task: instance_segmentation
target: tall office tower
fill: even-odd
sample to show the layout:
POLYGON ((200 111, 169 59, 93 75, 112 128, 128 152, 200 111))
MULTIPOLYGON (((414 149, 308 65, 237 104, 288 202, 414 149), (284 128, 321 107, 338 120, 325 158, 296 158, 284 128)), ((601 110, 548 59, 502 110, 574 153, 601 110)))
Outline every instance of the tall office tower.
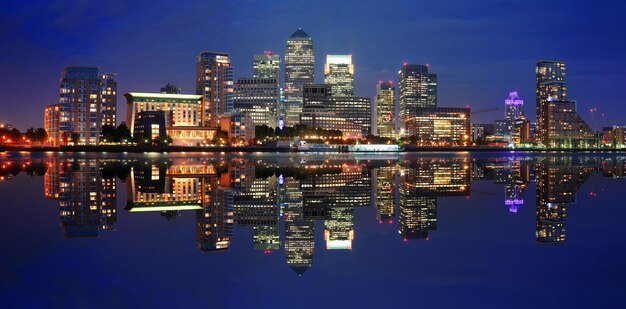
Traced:
POLYGON ((399 114, 398 116, 401 123, 405 122, 407 118, 413 116, 419 107, 437 107, 437 75, 429 72, 429 65, 404 64, 399 71, 399 114))
POLYGON ((544 145, 549 144, 549 123, 548 102, 555 100, 558 101, 563 101, 567 99, 566 93, 565 70, 565 62, 557 60, 539 60, 536 64, 536 131, 535 136, 536 140, 544 145))
POLYGON ((366 136, 371 133, 372 125, 372 105, 371 98, 349 96, 351 97, 333 97, 329 98, 328 110, 334 112, 337 116, 348 120, 361 128, 361 132, 362 136, 366 136))
POLYGON ((300 28, 287 39, 285 55, 285 117, 284 121, 287 126, 292 126, 299 123, 299 116, 302 111, 303 90, 302 85, 307 84, 314 83, 314 65, 315 61, 314 56, 313 42, 310 36, 300 28))
POLYGON ((509 98, 505 100, 505 134, 510 135, 513 133, 515 120, 519 117, 523 115, 523 107, 524 101, 520 99, 517 92, 509 92, 509 98))
POLYGON ((231 112, 233 108, 233 68, 230 62, 230 58, 228 53, 211 52, 201 52, 196 59, 196 94, 204 96, 205 106, 203 114, 204 123, 210 127, 215 128, 219 126, 218 117, 225 113, 231 112))
POLYGON ((101 122, 102 126, 107 125, 114 127, 116 127, 116 118, 117 96, 117 87, 116 74, 109 73, 107 74, 102 74, 100 77, 101 106, 102 120, 101 122))
MULTIPOLYGON (((101 76, 98 73, 98 67, 80 67, 66 66, 61 74, 60 85, 60 95, 58 107, 58 129, 50 129, 57 132, 55 141, 49 141, 54 145, 65 145, 69 143, 83 145, 98 145, 102 125, 107 124, 115 126, 116 98, 116 89, 115 74, 105 74, 101 76)), ((46 114, 52 110, 47 109, 46 114)))
POLYGON ((365 127, 369 130, 367 123, 371 123, 371 121, 369 109, 362 108, 355 110, 347 109, 344 107, 364 106, 369 106, 372 102, 367 98, 357 98, 353 97, 335 98, 331 98, 330 93, 331 92, 330 85, 324 84, 305 84, 303 87, 303 97, 302 112, 299 116, 299 123, 314 128, 319 128, 329 130, 341 130, 344 138, 361 138, 365 127), (357 117, 348 119, 343 113, 339 113, 337 107, 341 107, 346 113, 344 114, 358 113, 357 117))
POLYGON ((280 98, 280 90, 277 78, 261 78, 255 77, 253 78, 238 78, 235 87, 233 99, 233 109, 238 112, 245 113, 252 119, 253 125, 266 125, 273 128, 277 126, 278 120, 277 111, 280 98))
POLYGON ((280 79, 280 55, 274 54, 270 51, 267 51, 262 54, 255 54, 253 57, 253 78, 271 78, 277 80, 278 83, 280 79))
POLYGON ((325 79, 324 83, 331 86, 331 95, 334 97, 348 97, 354 95, 354 66, 352 63, 352 55, 327 55, 326 62, 324 67, 325 79))
POLYGON ((390 80, 389 82, 379 82, 377 86, 377 92, 375 100, 375 113, 376 117, 375 126, 375 135, 382 137, 392 138, 395 134, 395 88, 390 80))
POLYGON ((536 67, 536 97, 537 121, 535 135, 537 141, 545 147, 558 148, 584 148, 596 146, 595 134, 588 125, 576 111, 576 102, 567 100, 565 74, 565 62, 557 60, 538 60, 536 67))

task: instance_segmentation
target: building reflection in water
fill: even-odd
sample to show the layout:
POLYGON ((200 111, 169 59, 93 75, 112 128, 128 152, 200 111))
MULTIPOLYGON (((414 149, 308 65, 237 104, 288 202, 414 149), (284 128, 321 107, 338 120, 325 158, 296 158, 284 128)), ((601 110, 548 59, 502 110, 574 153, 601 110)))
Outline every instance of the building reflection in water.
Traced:
POLYGON ((567 206, 576 202, 576 193, 598 167, 598 163, 595 159, 583 157, 550 157, 538 159, 535 163, 535 168, 537 192, 536 223, 536 237, 538 242, 543 243, 559 243, 565 241, 566 235, 566 224, 567 206))
POLYGON ((447 196, 468 196, 470 191, 470 170, 467 158, 429 159, 419 158, 410 162, 400 172, 399 217, 399 232, 404 240, 415 239, 429 239, 429 231, 437 230, 437 198, 447 196))
POLYGON ((576 193, 595 171, 606 177, 620 178, 625 176, 626 158, 620 155, 604 158, 584 156, 514 157, 476 159, 461 156, 442 158, 419 157, 408 160, 379 160, 359 161, 355 159, 321 157, 315 160, 290 157, 283 160, 173 158, 164 160, 72 158, 53 157, 31 162, 31 159, 2 159, 0 181, 11 179, 21 171, 34 175, 44 175, 44 195, 59 202, 61 230, 66 237, 97 237, 101 230, 114 230, 117 217, 116 179, 125 182, 127 201, 125 209, 134 215, 153 211, 170 220, 188 212, 195 212, 196 240, 198 249, 204 252, 229 250, 235 225, 252 230, 252 249, 269 253, 284 248, 286 264, 300 276, 312 266, 315 249, 316 222, 323 222, 323 235, 326 250, 352 249, 358 230, 354 213, 373 204, 377 221, 386 224, 396 224, 401 240, 428 239, 438 226, 437 209, 442 197, 469 196, 470 192, 500 196, 496 193, 470 189, 470 181, 493 181, 504 186, 504 205, 513 213, 523 210, 525 188, 536 182, 536 240, 540 243, 562 243, 566 237, 567 208, 576 202, 576 193))
POLYGON ((116 191, 116 178, 104 178, 100 171, 101 161, 96 159, 70 159, 52 158, 47 162, 48 170, 44 177, 44 192, 45 196, 59 201, 61 229, 65 237, 71 238, 82 237, 97 237, 100 230, 114 230, 117 214, 116 191))

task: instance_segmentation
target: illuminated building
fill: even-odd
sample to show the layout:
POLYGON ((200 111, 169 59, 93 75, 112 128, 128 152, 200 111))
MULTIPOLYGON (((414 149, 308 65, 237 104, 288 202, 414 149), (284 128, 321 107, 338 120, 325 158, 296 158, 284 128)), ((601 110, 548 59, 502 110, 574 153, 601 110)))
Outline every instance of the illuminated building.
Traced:
POLYGON ((538 60, 536 66, 536 110, 537 120, 535 136, 537 142, 546 147, 555 148, 585 148, 595 146, 595 134, 576 111, 576 101, 567 101, 567 91, 565 77, 566 68, 564 61, 554 60, 538 60))
POLYGON ((352 63, 352 55, 327 55, 326 59, 326 63, 324 67, 325 78, 324 83, 331 86, 331 95, 334 97, 349 97, 354 95, 354 66, 352 63))
POLYGON ((203 111, 198 116, 203 124, 214 129, 218 126, 218 117, 223 114, 232 111, 233 105, 233 68, 230 62, 230 57, 228 53, 202 52, 196 57, 196 94, 201 95, 204 99, 203 111))
POLYGON ((509 98, 505 100, 505 110, 506 132, 510 135, 513 131, 514 123, 516 119, 523 115, 523 107, 524 101, 520 99, 516 91, 509 93, 509 98))
POLYGON ((220 130, 228 133, 228 137, 232 145, 247 145, 250 139, 254 138, 255 134, 255 127, 252 121, 251 116, 252 115, 238 112, 234 112, 225 114, 219 116, 219 124, 220 130))
POLYGON ((361 138, 364 134, 368 134, 371 127, 371 111, 370 113, 371 101, 369 98, 350 97, 331 97, 332 89, 330 85, 324 84, 304 84, 303 89, 304 94, 303 101, 303 111, 300 117, 300 123, 315 128, 320 128, 330 130, 340 130, 345 138, 361 138))
POLYGON ((417 109, 421 107, 437 107, 437 75, 429 72, 429 65, 404 64, 399 71, 399 81, 398 85, 399 93, 399 119, 401 124, 408 118, 416 115, 417 109))
POLYGON ((549 157, 539 159, 535 165, 537 198, 536 213, 536 238, 538 242, 545 243, 559 243, 565 241, 566 234, 566 230, 565 226, 566 222, 567 205, 576 202, 576 192, 596 169, 596 161, 588 162, 589 158, 565 157, 549 157))
POLYGON ((235 87, 233 99, 233 106, 234 110, 249 115, 253 125, 266 125, 273 128, 277 126, 278 118, 277 112, 280 96, 280 90, 277 78, 256 78, 238 78, 235 87))
POLYGON ((274 79, 278 82, 280 78, 280 55, 271 53, 269 51, 262 54, 255 54, 253 57, 253 78, 270 79, 274 79))
POLYGON ((98 145, 102 125, 106 124, 115 126, 116 96, 116 87, 115 74, 106 74, 99 76, 97 67, 80 67, 66 66, 61 74, 59 104, 46 107, 44 114, 44 121, 48 131, 53 133, 50 137, 49 144, 57 146, 70 144, 87 145, 98 145), (75 133, 77 138, 74 142, 73 137, 75 133))
POLYGON ((596 136, 589 126, 580 116, 576 111, 576 101, 560 101, 548 100, 545 104, 545 110, 547 113, 544 118, 548 125, 543 129, 547 129, 547 138, 545 146, 553 148, 586 148, 595 147, 597 143, 596 136))
POLYGON ((339 117, 347 120, 360 128, 361 134, 363 136, 370 134, 372 125, 372 116, 371 112, 372 108, 371 99, 363 97, 330 97, 327 106, 327 110, 334 113, 339 117))
POLYGON ((375 135, 382 137, 392 138, 395 137, 395 88, 391 81, 389 82, 379 82, 377 85, 377 92, 375 100, 376 130, 375 135))
POLYGON ((107 125, 114 127, 116 127, 116 119, 117 97, 117 87, 116 74, 112 74, 104 74, 100 76, 101 107, 102 121, 101 120, 102 126, 107 125))
POLYGON ((285 126, 293 126, 299 123, 299 116, 302 111, 303 97, 303 85, 314 83, 314 65, 315 61, 314 56, 313 42, 310 36, 300 28, 287 39, 285 54, 285 85, 284 89, 285 97, 285 126))
POLYGON ((517 146, 522 145, 525 143, 531 142, 531 123, 525 116, 521 115, 515 119, 513 127, 512 140, 513 144, 517 146))
POLYGON ((60 129, 60 107, 59 103, 54 105, 50 105, 45 107, 44 112, 44 128, 48 136, 48 140, 47 144, 54 146, 60 146, 62 143, 62 135, 60 129))
POLYGON ((612 127, 607 127, 603 128, 602 141, 603 146, 605 147, 623 149, 621 148, 626 148, 626 137, 625 133, 626 127, 624 126, 614 126, 612 127))
POLYGON ((195 146, 212 139, 216 129, 211 129, 205 126, 202 116, 205 104, 202 95, 151 93, 130 92, 124 95, 127 100, 127 107, 126 122, 133 136, 140 133, 146 138, 155 136, 156 132, 162 132, 164 127, 166 132, 172 139, 174 145, 180 145, 195 146), (142 116, 151 118, 155 121, 150 121, 150 131, 146 126, 142 116), (164 112, 159 115, 156 114, 152 115, 152 112, 164 112), (139 132, 134 132, 139 128, 139 132))
POLYGON ((413 115, 407 119, 405 124, 407 135, 413 137, 419 145, 455 146, 468 145, 470 134, 470 112, 469 108, 431 107, 421 107, 415 109, 413 115))

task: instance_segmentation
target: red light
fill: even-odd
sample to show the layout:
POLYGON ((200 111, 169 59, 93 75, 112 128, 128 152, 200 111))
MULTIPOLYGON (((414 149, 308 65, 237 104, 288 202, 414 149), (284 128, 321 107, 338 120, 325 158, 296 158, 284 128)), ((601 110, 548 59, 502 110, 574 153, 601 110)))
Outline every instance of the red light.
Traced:
POLYGON ((429 237, 427 237, 424 239, 428 241, 429 239, 429 237))
POLYGON ((389 222, 387 223, 392 224, 393 222, 393 220, 389 220, 389 222))
POLYGON ((409 63, 405 62, 404 61, 403 66, 407 66, 408 64, 409 63))
POLYGON ((274 53, 272 51, 266 50, 264 52, 265 55, 271 55, 274 53))
POLYGON ((377 223, 382 224, 382 221, 380 220, 377 221, 379 222, 377 223))
POLYGON ((403 238, 403 241, 406 242, 408 241, 407 238, 403 238))

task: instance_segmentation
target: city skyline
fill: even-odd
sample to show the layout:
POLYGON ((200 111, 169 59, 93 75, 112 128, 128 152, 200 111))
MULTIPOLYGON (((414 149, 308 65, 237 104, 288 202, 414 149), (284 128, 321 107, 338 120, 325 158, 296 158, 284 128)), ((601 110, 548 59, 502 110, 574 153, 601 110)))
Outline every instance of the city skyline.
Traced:
MULTIPOLYGON (((472 121, 487 122, 502 117, 501 97, 514 90, 529 103, 534 96, 534 64, 537 59, 556 58, 568 63, 568 98, 577 100, 579 113, 587 122, 592 117, 586 112, 591 106, 606 114, 606 124, 624 125, 625 104, 619 104, 619 85, 626 81, 619 37, 626 27, 618 17, 610 18, 624 5, 616 3, 600 8, 581 3, 561 8, 561 17, 553 18, 552 28, 546 30, 532 22, 548 16, 550 10, 535 3, 493 5, 480 17, 474 17, 473 11, 463 4, 438 5, 418 3, 398 4, 399 7, 427 9, 428 14, 422 18, 388 8, 382 9, 380 21, 376 20, 367 28, 373 30, 366 36, 358 36, 362 22, 352 18, 335 22, 332 17, 354 7, 356 12, 368 17, 376 13, 372 7, 357 8, 351 3, 338 4, 336 11, 320 18, 328 23, 320 23, 314 19, 296 21, 292 16, 271 29, 271 36, 259 34, 270 29, 256 17, 273 10, 269 20, 278 19, 293 11, 297 3, 265 8, 239 6, 241 16, 227 14, 220 18, 224 27, 233 27, 234 38, 218 33, 220 24, 206 29, 208 39, 188 35, 189 26, 185 24, 163 32, 164 39, 183 32, 176 47, 156 44, 157 50, 147 50, 139 45, 157 43, 150 36, 153 31, 162 31, 164 26, 158 21, 152 30, 119 22, 122 12, 130 7, 117 8, 114 3, 94 15, 102 22, 92 30, 98 34, 109 26, 116 30, 130 30, 105 36, 101 41, 91 40, 80 27, 82 22, 69 22, 75 15, 90 9, 89 5, 79 5, 75 11, 59 14, 65 8, 62 4, 46 13, 39 12, 25 13, 29 6, 22 4, 2 4, 10 11, 22 12, 32 20, 52 21, 50 26, 36 30, 16 16, 6 16, 5 22, 11 25, 6 32, 8 48, 2 49, 2 66, 10 73, 3 76, 0 83, 2 106, 7 109, 0 116, 0 123, 10 123, 20 129, 43 126, 41 107, 57 103, 58 84, 54 82, 65 65, 99 66, 103 72, 117 73, 118 95, 132 91, 158 91, 159 87, 168 82, 176 84, 186 93, 193 93, 193 58, 202 50, 229 52, 234 69, 234 78, 252 76, 252 56, 268 49, 284 57, 284 41, 295 29, 303 28, 315 41, 315 82, 322 82, 324 57, 329 54, 352 54, 355 68, 355 96, 375 97, 378 80, 396 80, 394 72, 403 62, 428 64, 439 75, 438 105, 444 107, 469 105, 474 109, 498 107, 500 111, 478 115, 472 121), (425 46, 410 42, 405 38, 428 30, 433 42, 425 46), (584 23, 567 18, 583 12, 593 27, 580 30, 584 23), (384 43, 382 32, 395 27, 402 30, 384 43), (64 34, 58 39, 52 39, 53 30, 64 34), (546 44, 553 41, 551 35, 559 36, 559 44, 546 44), (583 51, 577 48, 583 41, 589 47, 583 51), (501 47, 515 41, 516 49, 501 47), (116 49, 104 48, 106 44, 115 45, 116 49), (497 30, 489 30, 495 25, 502 26, 497 30), (127 43, 133 33, 135 40, 127 43), (28 91, 35 86, 38 91, 28 91), (234 37, 242 37, 236 43, 234 37)), ((147 17, 163 6, 157 2, 152 9, 145 8, 147 17)), ((230 3, 218 6, 217 13, 239 3, 230 3)), ((535 118, 533 108, 527 108, 524 113, 531 119, 535 118)), ((174 7, 179 13, 199 7, 174 7)), ((124 119, 123 108, 118 107, 117 119, 124 119)))

